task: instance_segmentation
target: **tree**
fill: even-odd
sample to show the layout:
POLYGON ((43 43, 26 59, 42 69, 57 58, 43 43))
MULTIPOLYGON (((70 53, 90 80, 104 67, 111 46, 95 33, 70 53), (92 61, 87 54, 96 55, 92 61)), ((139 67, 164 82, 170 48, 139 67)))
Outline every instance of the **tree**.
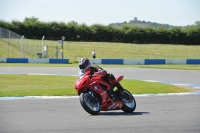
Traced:
POLYGON ((11 29, 11 24, 3 20, 0 20, 0 27, 7 29, 11 29))
POLYGON ((163 44, 170 43, 170 32, 166 29, 162 27, 157 27, 159 28, 156 28, 155 32, 156 30, 156 43, 162 43, 163 44))
POLYGON ((173 27, 169 29, 170 34, 169 38, 170 36, 170 39, 171 43, 176 44, 180 43, 184 43, 185 35, 182 31, 180 27, 173 27))
POLYGON ((200 27, 200 21, 197 21, 195 22, 196 26, 200 27))
POLYGON ((72 22, 67 23, 66 28, 66 33, 65 34, 69 40, 74 41, 78 40, 77 39, 77 34, 79 37, 78 28, 78 23, 74 21, 70 21, 72 22))
POLYGON ((19 21, 12 21, 11 24, 11 30, 17 33, 22 35, 26 32, 23 24, 19 21))
POLYGON ((187 38, 185 43, 190 44, 200 44, 200 27, 196 26, 192 25, 194 26, 190 26, 186 28, 185 28, 183 32, 186 34, 186 38, 187 38))
POLYGON ((39 22, 39 18, 37 18, 33 16, 31 18, 25 17, 24 22, 25 23, 30 23, 39 22))
POLYGON ((103 42, 101 41, 106 42, 112 40, 112 33, 109 27, 108 29, 108 26, 105 26, 100 24, 95 24, 90 27, 91 28, 92 36, 93 41, 100 41, 103 42))

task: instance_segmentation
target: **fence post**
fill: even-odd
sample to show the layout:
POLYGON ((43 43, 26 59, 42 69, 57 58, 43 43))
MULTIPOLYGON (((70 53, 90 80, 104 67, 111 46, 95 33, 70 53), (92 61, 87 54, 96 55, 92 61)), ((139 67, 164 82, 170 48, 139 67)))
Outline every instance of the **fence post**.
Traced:
POLYGON ((63 48, 63 43, 65 39, 65 37, 63 35, 61 38, 61 45, 62 57, 63 60, 64 56, 64 48, 63 50, 64 46, 63 48))
POLYGON ((8 41, 10 45, 10 29, 9 31, 9 34, 8 41))
POLYGON ((23 42, 24 34, 21 38, 21 58, 23 58, 23 52, 24 54, 23 50, 24 52, 23 47, 23 42))
POLYGON ((46 46, 46 58, 50 58, 48 56, 48 46, 46 46))
POLYGON ((44 58, 44 40, 45 36, 43 36, 42 39, 42 58, 44 58))
POLYGON ((0 38, 2 38, 2 28, 0 26, 0 38))
POLYGON ((56 46, 56 59, 58 59, 58 50, 59 50, 58 46, 56 46))

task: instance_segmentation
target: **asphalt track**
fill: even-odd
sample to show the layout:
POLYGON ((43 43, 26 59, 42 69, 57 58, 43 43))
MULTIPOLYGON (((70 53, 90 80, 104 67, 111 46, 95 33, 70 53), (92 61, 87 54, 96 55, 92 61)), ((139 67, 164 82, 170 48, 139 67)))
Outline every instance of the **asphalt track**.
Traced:
MULTIPOLYGON (((200 108, 200 95, 196 94, 189 94, 187 95, 149 96, 135 96, 137 104, 135 112, 128 114, 121 111, 116 111, 100 112, 98 116, 93 116, 84 111, 79 102, 79 98, 55 98, 53 99, 49 98, 23 99, 7 100, 9 99, 0 100, 0 133, 78 133, 82 132, 86 133, 100 133, 104 132, 109 133, 158 133, 200 133, 200 114, 199 116, 200 108)), ((120 68, 107 68, 106 70, 115 74, 116 75, 124 74, 125 78, 134 79, 164 81, 168 83, 192 84, 198 87, 200 80, 200 71, 169 70, 163 69, 128 68, 124 69, 120 68)), ((77 75, 78 68, 46 68, 30 67, 26 68, 22 67, 0 67, 0 73, 8 74, 13 73, 29 74, 31 73, 38 74, 77 75)))

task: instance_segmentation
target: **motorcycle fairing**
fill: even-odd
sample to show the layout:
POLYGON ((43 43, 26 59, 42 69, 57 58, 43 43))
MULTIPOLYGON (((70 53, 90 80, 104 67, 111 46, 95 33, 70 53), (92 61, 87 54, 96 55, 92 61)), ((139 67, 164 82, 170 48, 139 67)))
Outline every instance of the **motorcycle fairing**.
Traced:
MULTIPOLYGON (((122 108, 123 104, 123 102, 119 101, 114 101, 109 97, 107 92, 111 87, 108 83, 103 80, 102 81, 101 75, 93 76, 91 76, 89 72, 86 72, 81 78, 77 80, 74 86, 77 92, 78 90, 78 94, 79 96, 81 92, 85 90, 83 89, 90 89, 100 95, 101 99, 101 110, 103 111, 114 110, 118 110, 122 108), (102 85, 106 86, 106 90, 102 88, 102 86, 100 85, 102 85)), ((116 79, 119 83, 123 78, 123 76, 117 76, 116 79)))
POLYGON ((117 82, 119 82, 125 77, 123 76, 119 76, 115 77, 117 82))

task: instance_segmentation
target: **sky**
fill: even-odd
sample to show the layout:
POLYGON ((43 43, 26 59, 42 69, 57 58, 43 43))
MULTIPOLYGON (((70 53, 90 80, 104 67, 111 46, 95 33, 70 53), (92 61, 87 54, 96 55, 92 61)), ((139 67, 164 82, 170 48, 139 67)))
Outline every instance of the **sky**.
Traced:
POLYGON ((154 22, 163 24, 167 24, 177 26, 183 26, 195 24, 196 21, 200 21, 200 0, 0 0, 0 19, 8 22, 15 20, 23 22, 26 17, 35 17, 44 22, 50 22, 54 21, 67 23, 71 21, 75 21, 81 24, 91 25, 94 24, 100 24, 107 25, 111 23, 121 22, 133 20, 135 16, 139 20, 148 22, 154 22))

